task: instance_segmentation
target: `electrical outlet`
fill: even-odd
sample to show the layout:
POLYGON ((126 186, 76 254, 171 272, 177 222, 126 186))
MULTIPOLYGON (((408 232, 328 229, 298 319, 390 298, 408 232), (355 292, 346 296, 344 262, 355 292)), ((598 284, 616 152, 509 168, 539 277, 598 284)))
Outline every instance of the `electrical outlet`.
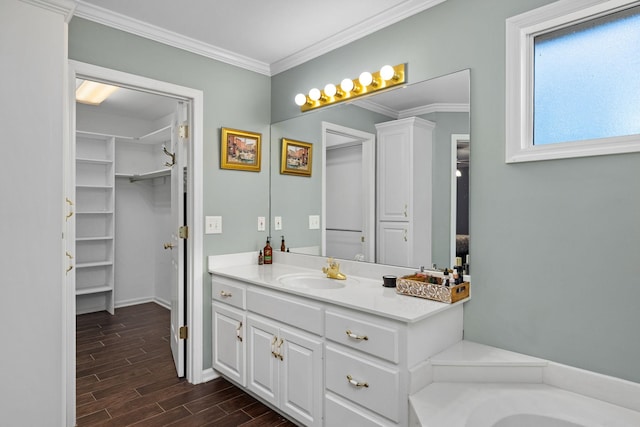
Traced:
POLYGON ((309 229, 319 229, 320 227, 320 219, 319 215, 309 215, 309 229))
POLYGON ((258 231, 265 231, 265 221, 266 223, 265 217, 258 217, 258 231))
POLYGON ((205 234, 222 234, 222 216, 205 216, 205 234))
POLYGON ((277 230, 282 230, 282 218, 281 216, 277 216, 275 217, 274 218, 274 229, 277 230))

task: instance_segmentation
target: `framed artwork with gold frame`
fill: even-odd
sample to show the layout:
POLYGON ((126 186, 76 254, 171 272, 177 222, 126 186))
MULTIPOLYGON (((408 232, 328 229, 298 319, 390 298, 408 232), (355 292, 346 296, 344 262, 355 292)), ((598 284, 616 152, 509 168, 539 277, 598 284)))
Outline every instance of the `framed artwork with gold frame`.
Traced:
POLYGON ((261 168, 261 134, 257 133, 227 128, 222 128, 221 137, 221 169, 230 169, 259 172, 261 168))
POLYGON ((309 143, 282 138, 282 143, 281 164, 280 173, 285 174, 310 177, 312 172, 312 157, 313 145, 309 143))

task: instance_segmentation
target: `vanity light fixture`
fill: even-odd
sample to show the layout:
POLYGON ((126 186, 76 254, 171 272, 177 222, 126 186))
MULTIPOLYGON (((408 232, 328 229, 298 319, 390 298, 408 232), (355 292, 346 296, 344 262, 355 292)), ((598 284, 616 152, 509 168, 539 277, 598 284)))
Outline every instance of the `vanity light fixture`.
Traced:
POLYGON ((76 101, 81 103, 95 106, 99 105, 114 92, 119 88, 119 87, 88 80, 84 80, 76 89, 76 101))
POLYGON ((383 66, 380 70, 372 73, 366 71, 361 73, 358 79, 352 79, 346 78, 340 83, 339 87, 330 83, 325 86, 323 92, 316 88, 311 89, 307 95, 300 93, 295 96, 295 102, 303 112, 325 106, 367 95, 399 85, 404 84, 406 80, 405 64, 400 64, 395 66, 387 65, 383 66))

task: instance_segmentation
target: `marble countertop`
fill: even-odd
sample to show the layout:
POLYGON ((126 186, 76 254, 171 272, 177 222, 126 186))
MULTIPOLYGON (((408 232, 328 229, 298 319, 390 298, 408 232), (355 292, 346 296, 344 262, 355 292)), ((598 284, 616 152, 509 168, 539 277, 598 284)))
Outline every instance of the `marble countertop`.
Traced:
POLYGON ((352 266, 348 261, 343 263, 342 271, 348 276, 344 286, 336 289, 294 287, 283 284, 280 279, 287 276, 299 274, 319 278, 325 277, 321 270, 321 266, 305 266, 295 265, 296 258, 277 256, 272 265, 257 265, 251 257, 237 258, 230 263, 228 258, 222 257, 209 257, 209 273, 246 282, 251 284, 292 294, 331 304, 365 312, 407 323, 419 321, 464 303, 467 299, 451 304, 398 294, 394 288, 382 287, 382 274, 395 274, 399 277, 401 273, 390 268, 385 269, 378 265, 369 264, 366 269, 369 274, 365 275, 364 270, 358 271, 362 263, 352 266), (390 272, 378 274, 386 270, 390 272))

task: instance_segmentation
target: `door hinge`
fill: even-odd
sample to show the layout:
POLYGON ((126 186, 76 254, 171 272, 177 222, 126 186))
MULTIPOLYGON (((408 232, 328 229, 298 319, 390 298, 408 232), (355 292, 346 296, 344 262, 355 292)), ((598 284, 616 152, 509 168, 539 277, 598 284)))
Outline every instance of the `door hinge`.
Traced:
POLYGON ((182 239, 188 239, 189 232, 188 231, 188 226, 183 226, 179 227, 179 237, 182 239))
POLYGON ((179 338, 182 339, 188 339, 188 327, 186 326, 181 326, 179 330, 179 338))
POLYGON ((183 124, 179 126, 179 138, 183 139, 187 139, 189 136, 189 127, 187 124, 183 124))

